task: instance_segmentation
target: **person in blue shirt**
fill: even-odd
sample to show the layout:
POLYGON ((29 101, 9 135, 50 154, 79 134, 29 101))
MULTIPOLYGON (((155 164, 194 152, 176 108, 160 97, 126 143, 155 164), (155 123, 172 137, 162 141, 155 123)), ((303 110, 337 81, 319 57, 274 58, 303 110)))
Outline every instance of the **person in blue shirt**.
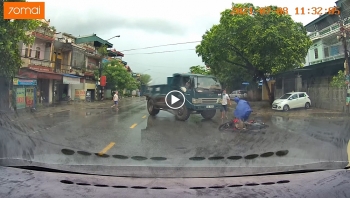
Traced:
POLYGON ((250 115, 253 110, 251 108, 250 103, 245 100, 241 99, 237 97, 236 96, 233 100, 237 103, 236 109, 234 111, 234 117, 240 120, 242 122, 238 123, 237 123, 236 127, 239 128, 243 127, 244 129, 244 122, 248 121, 250 115))

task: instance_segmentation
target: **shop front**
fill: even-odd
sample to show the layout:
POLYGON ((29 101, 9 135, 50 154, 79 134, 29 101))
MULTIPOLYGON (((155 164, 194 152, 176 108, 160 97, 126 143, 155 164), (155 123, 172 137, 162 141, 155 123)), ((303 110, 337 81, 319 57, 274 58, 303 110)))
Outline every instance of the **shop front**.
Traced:
POLYGON ((54 73, 50 67, 36 66, 28 66, 30 67, 21 68, 19 74, 20 77, 25 78, 33 79, 37 80, 36 96, 36 100, 37 104, 50 104, 55 100, 53 100, 55 96, 54 90, 56 90, 55 83, 56 85, 55 81, 62 81, 62 75, 57 73, 54 73))
POLYGON ((88 73, 86 72, 84 77, 85 79, 85 86, 86 94, 87 98, 85 98, 89 101, 94 101, 96 98, 96 80, 95 82, 93 73, 88 73))
POLYGON ((90 101, 94 101, 96 98, 96 86, 95 81, 89 80, 84 81, 86 82, 86 96, 88 96, 89 100, 90 101))
POLYGON ((62 84, 59 85, 59 89, 60 101, 65 101, 69 99, 73 99, 75 98, 71 96, 75 95, 72 90, 74 89, 73 85, 79 85, 80 83, 80 77, 74 75, 68 74, 62 74, 63 76, 62 80, 62 84))
POLYGON ((37 93, 36 95, 37 87, 37 80, 33 79, 13 78, 13 90, 12 95, 13 101, 13 107, 18 110, 20 109, 31 108, 36 108, 37 100, 37 93))
POLYGON ((84 82, 84 78, 82 78, 80 77, 79 81, 81 82, 78 84, 72 84, 71 87, 72 87, 71 90, 71 94, 72 98, 71 99, 76 101, 80 101, 85 100, 85 95, 84 82), (84 97, 81 96, 84 91, 84 97))

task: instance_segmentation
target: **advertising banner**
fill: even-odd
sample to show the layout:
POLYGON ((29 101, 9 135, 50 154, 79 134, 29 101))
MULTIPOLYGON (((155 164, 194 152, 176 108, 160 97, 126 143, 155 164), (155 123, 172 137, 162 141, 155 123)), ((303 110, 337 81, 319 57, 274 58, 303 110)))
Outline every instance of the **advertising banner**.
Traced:
POLYGON ((33 85, 31 86, 37 85, 37 80, 30 80, 15 78, 13 78, 13 85, 33 85))
POLYGON ((16 105, 17 109, 24 109, 26 105, 25 100, 25 88, 17 88, 16 91, 16 105))
POLYGON ((75 89, 75 97, 76 99, 85 100, 85 91, 83 90, 75 89))
POLYGON ((26 95, 25 93, 26 101, 26 107, 32 107, 34 104, 34 88, 26 88, 26 95))
POLYGON ((63 84, 80 84, 80 78, 74 78, 63 76, 63 84))

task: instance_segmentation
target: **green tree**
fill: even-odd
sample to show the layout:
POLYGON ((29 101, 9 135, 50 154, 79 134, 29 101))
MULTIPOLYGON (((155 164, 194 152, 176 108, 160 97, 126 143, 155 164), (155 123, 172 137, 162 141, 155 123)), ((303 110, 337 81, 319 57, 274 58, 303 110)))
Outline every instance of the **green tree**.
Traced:
MULTIPOLYGON (((302 23, 298 23, 293 21, 290 15, 277 13, 277 6, 271 6, 265 9, 272 9, 268 14, 263 14, 264 8, 254 7, 252 3, 240 4, 233 4, 231 9, 227 9, 221 13, 220 23, 214 26, 204 34, 201 43, 196 48, 197 54, 202 57, 203 62, 211 66, 213 71, 217 67, 221 67, 220 63, 225 62, 233 66, 229 70, 234 70, 231 74, 237 71, 247 72, 254 80, 258 80, 262 79, 271 102, 273 99, 269 88, 266 79, 270 75, 297 68, 302 67, 308 50, 312 43, 302 23), (253 7, 253 14, 232 14, 232 9, 243 8, 253 7)), ((228 73, 225 68, 221 70, 228 73)))
POLYGON ((98 46, 97 51, 98 53, 103 56, 107 56, 108 54, 107 45, 103 45, 99 47, 98 46))
POLYGON ((223 61, 218 61, 218 63, 211 66, 211 71, 213 75, 217 77, 222 85, 222 87, 228 90, 228 91, 231 90, 240 89, 241 87, 242 82, 249 81, 253 78, 249 74, 246 69, 237 66, 223 61))
POLYGON ((103 64, 102 75, 105 75, 107 80, 107 87, 113 89, 117 88, 119 90, 125 90, 123 89, 131 90, 138 89, 136 88, 140 85, 139 84, 131 75, 131 73, 127 72, 127 71, 123 64, 122 64, 117 60, 113 60, 111 61, 103 64))
POLYGON ((147 85, 151 80, 152 80, 150 75, 146 74, 141 74, 140 79, 141 84, 147 85))
POLYGON ((333 87, 340 88, 346 87, 346 82, 345 84, 346 80, 345 73, 343 70, 339 70, 337 75, 333 76, 331 83, 332 88, 333 87))
POLYGON ((211 73, 209 68, 208 70, 206 66, 202 66, 198 65, 196 66, 194 66, 190 67, 190 72, 194 74, 210 75, 211 73))
POLYGON ((11 77, 17 74, 18 70, 22 64, 21 57, 18 44, 22 40, 24 44, 29 45, 34 42, 34 37, 27 33, 36 29, 36 28, 42 23, 36 20, 8 20, 3 18, 4 12, 3 2, 25 2, 25 0, 3 0, 0 4, 0 65, 0 76, 11 77))

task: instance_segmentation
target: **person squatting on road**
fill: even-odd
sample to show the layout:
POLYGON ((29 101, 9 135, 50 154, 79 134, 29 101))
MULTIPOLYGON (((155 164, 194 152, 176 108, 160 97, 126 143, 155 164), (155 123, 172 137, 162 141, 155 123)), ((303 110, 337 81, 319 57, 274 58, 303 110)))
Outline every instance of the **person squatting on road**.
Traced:
POLYGON ((116 91, 113 97, 114 104, 110 107, 116 107, 117 111, 118 109, 118 99, 119 99, 118 95, 118 91, 116 91))
POLYGON ((244 122, 248 121, 250 115, 252 111, 250 104, 245 100, 241 99, 237 97, 236 96, 233 100, 237 103, 236 109, 234 111, 234 117, 238 119, 238 122, 235 123, 236 128, 239 129, 245 128, 245 126, 244 122))

